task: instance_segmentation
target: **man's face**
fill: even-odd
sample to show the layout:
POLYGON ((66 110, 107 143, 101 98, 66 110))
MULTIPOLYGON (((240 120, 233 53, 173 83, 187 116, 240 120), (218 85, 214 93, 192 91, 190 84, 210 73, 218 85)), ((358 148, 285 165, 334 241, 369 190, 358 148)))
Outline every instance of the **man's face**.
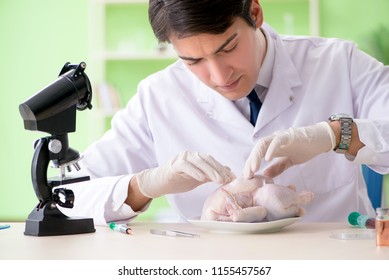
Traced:
POLYGON ((180 39, 175 37, 171 38, 171 42, 178 55, 185 63, 190 71, 194 73, 202 82, 222 95, 230 100, 237 100, 248 95, 254 86, 266 51, 266 40, 259 28, 255 29, 247 24, 243 19, 237 18, 230 28, 224 33, 219 35, 201 34, 180 39))

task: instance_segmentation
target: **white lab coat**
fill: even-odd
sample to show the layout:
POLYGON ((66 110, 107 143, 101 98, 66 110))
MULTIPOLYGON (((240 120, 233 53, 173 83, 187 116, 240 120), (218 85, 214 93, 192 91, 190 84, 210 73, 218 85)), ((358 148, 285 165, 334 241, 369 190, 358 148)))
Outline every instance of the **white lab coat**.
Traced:
MULTIPOLYGON (((68 214, 80 216, 92 216, 97 224, 115 220, 125 220, 137 215, 123 202, 127 195, 127 184, 133 173, 163 164, 177 154, 184 150, 208 153, 224 165, 229 166, 237 176, 241 176, 244 163, 257 140, 278 130, 310 125, 327 120, 332 113, 346 113, 353 116, 358 126, 360 137, 366 146, 360 152, 354 161, 349 161, 345 157, 332 151, 318 156, 308 162, 291 168, 275 178, 275 182, 286 185, 295 184, 298 190, 309 190, 315 192, 315 200, 307 208, 303 221, 346 221, 348 213, 355 211, 370 215, 374 214, 360 169, 360 162, 368 163, 377 171, 388 174, 389 160, 389 69, 356 48, 353 43, 337 39, 279 36, 270 27, 264 26, 276 46, 272 81, 254 128, 233 103, 199 81, 186 67, 182 61, 178 61, 167 68, 146 78, 139 85, 137 94, 131 99, 125 109, 116 114, 112 122, 112 129, 105 134, 103 138, 86 149, 81 165, 94 178, 101 178, 73 186, 76 196, 75 207, 68 214)), ((190 192, 168 195, 169 204, 184 218, 200 217, 204 200, 219 186, 213 183, 207 183, 190 192)))

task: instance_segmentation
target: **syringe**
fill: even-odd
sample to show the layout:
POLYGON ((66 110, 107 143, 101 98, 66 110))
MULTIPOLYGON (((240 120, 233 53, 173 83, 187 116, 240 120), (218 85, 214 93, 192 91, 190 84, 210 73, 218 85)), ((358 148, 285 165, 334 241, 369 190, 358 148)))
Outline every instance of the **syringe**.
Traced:
POLYGON ((113 222, 112 221, 109 225, 109 226, 112 230, 120 232, 126 234, 131 234, 132 232, 131 227, 130 229, 127 225, 123 224, 117 224, 113 222))
POLYGON ((361 214, 357 212, 353 212, 349 214, 348 219, 349 223, 354 226, 359 226, 357 227, 373 229, 375 228, 375 218, 371 218, 367 216, 361 214))

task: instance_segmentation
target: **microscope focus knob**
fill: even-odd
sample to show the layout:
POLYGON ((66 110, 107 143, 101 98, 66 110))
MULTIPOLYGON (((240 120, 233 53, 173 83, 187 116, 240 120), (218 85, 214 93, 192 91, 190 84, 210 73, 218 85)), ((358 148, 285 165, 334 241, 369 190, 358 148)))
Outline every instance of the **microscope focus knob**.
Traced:
POLYGON ((49 143, 48 142, 48 147, 49 151, 55 154, 58 154, 62 149, 62 145, 61 141, 60 141, 56 139, 51 139, 49 143))

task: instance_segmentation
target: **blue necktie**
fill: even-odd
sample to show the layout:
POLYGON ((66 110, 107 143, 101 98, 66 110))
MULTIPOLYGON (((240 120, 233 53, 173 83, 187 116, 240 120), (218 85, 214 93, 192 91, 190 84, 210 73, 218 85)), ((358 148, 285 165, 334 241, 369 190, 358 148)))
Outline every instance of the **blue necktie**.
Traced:
POLYGON ((250 103, 250 121, 253 126, 255 126, 258 115, 262 105, 262 102, 260 101, 256 92, 254 88, 249 95, 246 97, 249 99, 250 103))

